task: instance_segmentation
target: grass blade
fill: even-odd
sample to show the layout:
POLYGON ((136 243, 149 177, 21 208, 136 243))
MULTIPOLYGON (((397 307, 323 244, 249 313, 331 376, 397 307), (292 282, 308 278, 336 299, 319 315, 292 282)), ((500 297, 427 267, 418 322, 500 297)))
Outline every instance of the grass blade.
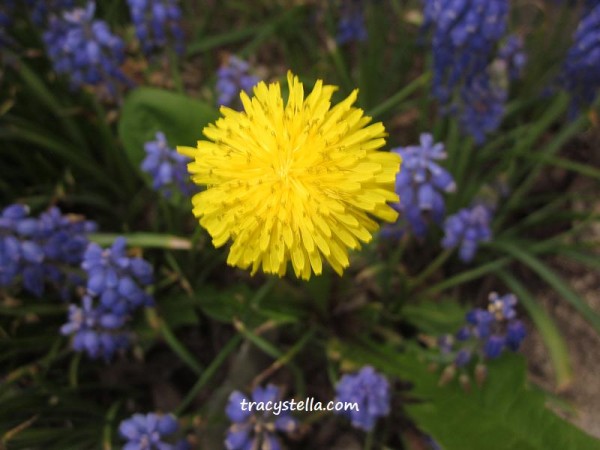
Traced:
POLYGON ((540 334, 549 352, 550 358, 555 372, 557 388, 560 392, 568 387, 572 382, 573 375, 566 343, 552 318, 534 298, 528 289, 510 273, 500 268, 496 274, 519 299, 521 303, 527 311, 540 334))
POLYGON ((527 247, 519 246, 507 242, 497 241, 490 244, 508 254, 527 266, 532 270, 543 280, 568 302, 600 333, 600 316, 575 292, 568 286, 562 278, 545 264, 533 255, 522 249, 527 247))

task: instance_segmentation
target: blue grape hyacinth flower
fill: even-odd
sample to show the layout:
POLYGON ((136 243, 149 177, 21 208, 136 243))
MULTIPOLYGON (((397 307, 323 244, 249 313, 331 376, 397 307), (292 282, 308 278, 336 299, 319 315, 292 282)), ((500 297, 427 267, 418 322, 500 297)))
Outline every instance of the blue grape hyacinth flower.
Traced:
POLYGON ((153 306, 153 299, 144 289, 153 283, 153 268, 147 261, 138 257, 128 257, 126 253, 126 238, 118 237, 109 249, 102 249, 97 243, 91 243, 86 249, 81 267, 87 272, 87 292, 91 295, 99 298, 101 306, 115 312, 124 314, 143 306, 153 306))
POLYGON ((85 252, 81 266, 87 274, 86 294, 83 298, 81 306, 75 305, 70 306, 68 322, 61 328, 62 335, 73 335, 73 350, 84 351, 92 358, 102 357, 106 360, 111 359, 116 351, 128 348, 131 334, 128 325, 133 314, 140 308, 153 305, 153 298, 145 290, 153 281, 153 267, 141 257, 129 257, 126 253, 126 240, 122 237, 118 237, 110 248, 103 249, 96 243, 89 244, 85 252))
MULTIPOLYGON (((500 83, 489 74, 493 67, 497 44, 506 32, 508 19, 509 5, 508 0, 425 0, 424 4, 425 28, 432 31, 433 70, 432 93, 440 104, 442 113, 458 115, 462 131, 474 137, 476 144, 483 143, 488 133, 497 129, 501 122, 507 95, 507 83, 500 83)), ((504 57, 508 58, 518 42, 509 38, 510 45, 504 50, 504 57)), ((514 69, 513 65, 522 62, 520 56, 510 61, 503 60, 505 65, 512 64, 505 72, 514 69)), ((501 57, 495 60, 501 62, 501 57)))
POLYGON ((338 413, 349 418, 354 427, 367 431, 371 431, 374 427, 377 419, 388 415, 390 411, 390 386, 388 380, 382 375, 376 372, 372 366, 365 366, 358 372, 354 374, 346 374, 341 378, 336 387, 336 402, 344 402, 356 403, 358 406, 358 410, 350 409, 338 411, 338 413))
POLYGON ((179 429, 176 417, 171 414, 163 414, 149 413, 147 414, 135 414, 130 418, 122 421, 119 426, 119 432, 122 438, 127 440, 126 444, 123 446, 123 450, 185 450, 189 449, 188 443, 183 439, 173 444, 168 442, 179 429))
MULTIPOLYGON (((9 28, 12 26, 15 9, 16 4, 14 0, 4 0, 0 7, 0 50, 12 44, 13 40, 9 34, 9 28)), ((0 53, 0 57, 2 56, 0 53)))
POLYGON ((43 26, 47 25, 49 18, 53 15, 59 15, 66 11, 75 7, 75 0, 26 0, 26 3, 30 11, 30 17, 33 23, 38 26, 43 26))
POLYGON ((119 314, 94 306, 92 296, 85 295, 80 306, 73 304, 69 305, 68 322, 61 327, 61 334, 73 337, 72 345, 74 351, 87 353, 93 360, 102 357, 106 360, 110 360, 117 351, 125 349, 129 347, 130 342, 128 333, 122 329, 127 320, 125 314, 119 314))
POLYGON ((492 217, 491 209, 487 206, 479 204, 468 208, 462 209, 455 214, 448 217, 444 224, 444 228, 445 234, 442 240, 442 246, 447 249, 459 247, 459 258, 464 262, 468 262, 472 261, 481 242, 487 242, 491 240, 492 236, 490 225, 492 217))
POLYGON ((452 176, 447 170, 437 163, 447 158, 443 143, 435 143, 432 135, 424 132, 420 137, 420 145, 395 148, 391 150, 400 155, 403 161, 401 171, 397 174, 395 189, 400 198, 400 202, 392 206, 400 212, 402 217, 407 221, 414 235, 422 237, 426 234, 429 218, 437 223, 441 223, 445 215, 445 202, 442 194, 456 191, 456 185, 452 176))
POLYGON ((121 87, 129 87, 132 83, 119 68, 125 59, 124 46, 122 39, 112 33, 107 23, 101 20, 94 20, 95 2, 89 2, 85 8, 76 8, 50 17, 49 24, 43 36, 48 55, 52 61, 54 69, 58 74, 67 75, 73 88, 80 88, 87 85, 100 87, 104 89, 104 95, 111 97, 117 97, 121 87))
POLYGON ((156 132, 155 140, 145 143, 144 147, 146 155, 140 166, 142 170, 150 175, 153 180, 153 189, 162 191, 166 197, 170 197, 174 189, 186 196, 189 196, 195 192, 195 185, 190 182, 187 165, 192 160, 186 156, 179 153, 173 148, 169 148, 165 134, 161 132, 156 132))
POLYGON ((596 98, 600 89, 600 3, 587 9, 576 30, 573 37, 573 43, 568 52, 562 68, 561 81, 563 87, 572 94, 573 98, 572 110, 590 105, 596 98))
POLYGON ((424 7, 425 27, 432 30, 433 66, 433 95, 443 104, 448 104, 452 99, 452 93, 456 87, 469 82, 476 76, 485 71, 492 58, 495 45, 506 32, 509 6, 508 0, 425 0, 424 7))
POLYGON ((29 207, 19 204, 13 204, 4 209, 0 215, 0 286, 7 287, 15 284, 20 274, 24 290, 40 298, 44 294, 46 284, 52 284, 59 290, 63 298, 68 298, 71 290, 82 283, 76 272, 76 270, 82 261, 84 252, 88 244, 87 234, 96 230, 96 224, 73 215, 63 215, 59 209, 54 207, 35 218, 29 216, 29 207))
POLYGON ((524 42, 522 37, 514 34, 507 37, 505 41, 498 51, 498 59, 504 67, 504 69, 511 81, 519 79, 522 75, 524 68, 527 63, 527 55, 524 48, 524 42))
POLYGON ((341 8, 341 16, 338 25, 338 29, 336 37, 337 43, 341 45, 351 42, 361 42, 367 40, 368 36, 367 30, 365 25, 364 10, 364 4, 365 0, 343 0, 341 8))
MULTIPOLYGON (((281 445, 274 432, 290 433, 297 429, 298 423, 291 415, 289 411, 281 411, 278 415, 275 410, 267 411, 250 411, 248 397, 240 391, 234 391, 230 395, 226 410, 226 414, 232 423, 227 432, 225 443, 226 450, 245 450, 257 448, 266 448, 272 450, 281 450, 281 445), (257 446, 262 443, 261 447, 257 446)), ((253 390, 251 401, 265 405, 269 402, 275 403, 280 401, 280 391, 278 387, 270 384, 265 387, 258 386, 253 390)))
POLYGON ((507 91, 503 88, 496 84, 485 74, 474 79, 461 89, 461 105, 459 115, 459 123, 463 131, 473 137, 475 143, 479 145, 485 142, 487 134, 496 130, 501 124, 505 109, 505 105, 507 98, 507 91))
POLYGON ((517 318, 516 307, 518 303, 516 296, 511 293, 501 296, 492 291, 489 296, 487 309, 477 308, 469 311, 464 318, 466 323, 454 336, 448 335, 441 336, 438 341, 441 353, 457 367, 465 367, 476 355, 481 359, 496 359, 506 350, 517 351, 526 336, 526 329, 522 321, 517 318))
POLYGON ((252 88, 261 80, 250 73, 250 65, 245 61, 235 56, 230 56, 225 65, 218 69, 217 76, 216 90, 218 95, 217 104, 223 106, 241 106, 233 104, 238 99, 241 91, 250 93, 252 88))
POLYGON ((184 50, 184 36, 182 28, 182 13, 178 0, 127 0, 136 34, 142 46, 142 50, 147 56, 159 50, 172 46, 178 54, 183 54, 184 50))

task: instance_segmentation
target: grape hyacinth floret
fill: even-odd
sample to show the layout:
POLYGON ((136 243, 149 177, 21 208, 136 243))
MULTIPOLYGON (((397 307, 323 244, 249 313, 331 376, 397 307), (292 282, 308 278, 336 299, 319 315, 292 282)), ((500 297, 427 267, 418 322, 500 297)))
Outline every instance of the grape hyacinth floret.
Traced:
POLYGON ((120 423, 119 430, 121 437, 127 440, 126 444, 123 446, 123 450, 186 450, 190 448, 188 444, 183 438, 175 443, 168 443, 173 440, 173 436, 178 430, 178 425, 176 417, 171 414, 164 414, 149 413, 145 415, 138 413, 120 423))
POLYGON ((519 79, 522 75, 523 70, 527 62, 527 55, 524 49, 523 37, 516 35, 510 35, 507 38, 501 48, 499 49, 497 61, 500 61, 510 81, 519 79))
POLYGON ((465 208, 447 218, 444 224, 444 228, 445 234, 442 240, 442 246, 447 249, 459 247, 459 258, 464 262, 469 262, 473 260, 478 247, 481 242, 487 242, 491 240, 492 236, 490 225, 492 214, 491 209, 487 206, 482 204, 478 204, 469 208, 465 208))
POLYGON ((30 217, 28 207, 20 204, 13 204, 3 210, 0 216, 0 287, 7 287, 15 284, 18 276, 22 276, 22 283, 25 290, 39 297, 43 296, 46 283, 54 284, 64 298, 68 298, 71 290, 83 282, 76 271, 82 260, 85 249, 88 243, 87 234, 94 231, 97 227, 94 223, 73 215, 63 215, 59 209, 54 207, 43 213, 37 218, 30 217))
POLYGON ((4 0, 0 6, 0 51, 3 47, 7 47, 12 41, 12 39, 9 35, 8 30, 12 24, 12 20, 15 9, 15 0, 4 0))
POLYGON ((337 43, 341 45, 355 41, 360 42, 364 41, 369 37, 365 26, 364 11, 364 0, 343 0, 341 8, 341 16, 338 25, 338 29, 336 39, 337 43))
POLYGON ((61 335, 73 335, 72 348, 77 352, 86 352, 91 358, 95 359, 102 356, 106 360, 110 360, 116 352, 128 348, 130 343, 128 333, 122 330, 124 325, 127 320, 125 315, 117 314, 103 308, 95 307, 93 297, 89 295, 84 295, 81 306, 73 304, 69 305, 68 322, 61 327, 61 335))
POLYGON ((218 95, 217 104, 221 106, 240 107, 239 98, 240 92, 250 93, 252 88, 261 80, 250 73, 250 65, 245 61, 235 56, 229 56, 225 65, 218 69, 217 76, 216 90, 218 95), (238 104, 234 105, 235 100, 238 100, 238 104))
POLYGON ((86 294, 83 299, 82 306, 70 305, 69 320, 61 329, 62 335, 73 335, 73 348, 77 351, 84 351, 92 358, 103 357, 107 360, 111 359, 115 352, 129 346, 129 332, 127 325, 135 311, 142 307, 153 305, 153 299, 144 289, 153 282, 153 268, 148 262, 139 257, 128 257, 126 253, 126 240, 122 237, 118 237, 110 248, 102 249, 98 244, 92 243, 87 247, 81 266, 87 274, 86 294))
POLYGON ((568 52, 562 69, 561 80, 562 86, 573 95, 573 109, 584 107, 593 103, 597 96, 600 88, 600 3, 586 11, 573 37, 573 44, 568 52))
POLYGON ((178 54, 183 54, 184 50, 184 35, 182 29, 182 13, 178 0, 127 0, 136 34, 142 46, 142 50, 147 56, 159 50, 172 46, 178 54))
POLYGON ((75 7, 75 0, 27 0, 26 3, 30 10, 30 16, 33 23, 38 26, 45 26, 52 15, 59 15, 65 11, 75 7))
MULTIPOLYGON (((249 400, 241 391, 233 391, 230 396, 225 412, 232 423, 228 430, 225 441, 225 447, 229 450, 236 450, 261 449, 280 450, 281 446, 275 432, 289 433, 295 431, 298 426, 297 420, 292 417, 289 411, 282 411, 277 415, 272 411, 250 411, 248 404, 249 400), (244 400, 246 407, 242 406, 244 400)), ((258 402, 265 405, 269 402, 277 403, 280 399, 280 391, 278 387, 270 384, 265 387, 257 386, 252 393, 252 402, 258 402)))
POLYGON ((175 189, 186 196, 190 196, 196 191, 195 187, 190 181, 187 169, 187 164, 192 160, 184 155, 178 153, 175 149, 168 146, 165 134, 161 132, 156 132, 155 140, 145 143, 144 148, 146 153, 146 157, 141 164, 141 169, 152 177, 153 181, 153 189, 162 191, 166 197, 170 197, 175 189))
POLYGON ((437 161, 441 161, 447 158, 443 143, 435 143, 432 135, 424 132, 420 137, 420 145, 396 148, 391 150, 400 155, 403 161, 402 170, 397 174, 395 188, 400 198, 400 202, 394 205, 401 215, 408 223, 414 235, 422 238, 427 230, 429 217, 436 223, 441 223, 445 214, 445 203, 442 194, 456 191, 456 185, 452 176, 448 171, 439 165, 437 161))
POLYGON ((500 296, 493 291, 489 296, 489 303, 487 309, 476 308, 468 312, 465 317, 467 323, 454 336, 448 335, 442 336, 439 341, 439 346, 445 360, 450 361, 457 367, 465 367, 477 355, 481 360, 498 358, 506 350, 517 351, 526 335, 526 330, 523 322, 518 319, 515 308, 518 302, 516 296, 510 293, 500 296))
POLYGON ((79 88, 86 85, 103 87, 105 95, 116 97, 121 86, 130 86, 131 82, 119 68, 125 58, 123 41, 111 32, 107 23, 103 21, 94 19, 95 3, 89 2, 85 9, 77 8, 50 17, 49 26, 43 36, 47 51, 56 72, 68 76, 74 88, 79 88))
POLYGON ((110 249, 102 249, 97 243, 92 243, 87 247, 81 267, 88 273, 87 291, 90 295, 97 296, 103 306, 117 312, 129 312, 141 306, 150 306, 154 303, 152 297, 143 290, 153 282, 153 270, 151 264, 139 257, 128 257, 126 253, 126 239, 119 236, 114 242, 110 249))
POLYGON ((472 82, 464 86, 461 90, 461 107, 459 117, 459 122, 463 131, 472 136, 476 144, 480 145, 485 142, 486 136, 489 133, 496 130, 501 124, 505 109, 505 105, 507 97, 507 91, 494 82, 488 75, 483 75, 472 80, 472 82))
POLYGON ((349 402, 358 404, 358 410, 352 409, 338 411, 338 413, 348 417, 354 427, 367 431, 371 431, 374 427, 377 419, 388 415, 390 411, 390 386, 388 380, 382 375, 376 372, 372 366, 365 366, 360 371, 355 374, 348 374, 343 376, 338 383, 336 387, 336 402, 349 402))

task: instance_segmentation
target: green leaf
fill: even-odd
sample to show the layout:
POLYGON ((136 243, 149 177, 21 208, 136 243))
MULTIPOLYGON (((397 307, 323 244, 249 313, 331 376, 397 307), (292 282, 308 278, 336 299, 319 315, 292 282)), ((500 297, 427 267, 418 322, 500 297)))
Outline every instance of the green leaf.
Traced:
POLYGON ((402 310, 402 316, 407 320, 416 326, 419 330, 429 334, 436 335, 448 333, 452 333, 460 327, 464 321, 466 309, 457 302, 450 300, 443 300, 439 302, 424 301, 417 304, 405 306, 402 310))
POLYGON ((277 323, 292 323, 297 322, 307 313, 301 307, 294 295, 285 285, 276 285, 277 279, 272 278, 270 282, 266 283, 255 292, 245 285, 234 285, 224 290, 218 290, 208 285, 204 285, 201 290, 196 291, 196 303, 206 315, 215 320, 227 323, 231 323, 234 319, 238 319, 249 327, 257 326, 267 320, 271 320, 277 323))
POLYGON ((207 316, 214 320, 227 323, 231 323, 234 319, 243 316, 247 308, 248 298, 252 297, 249 289, 244 285, 234 285, 229 289, 222 291, 218 291, 214 288, 205 284, 201 289, 195 292, 198 305, 207 316))
POLYGON ((197 140, 201 138, 203 128, 218 117, 218 112, 211 106, 203 102, 172 92, 155 88, 142 87, 133 91, 126 99, 123 105, 119 125, 119 133, 128 156, 134 166, 139 168, 140 164, 145 156, 144 143, 154 139, 156 132, 160 131, 164 132, 170 146, 174 147, 178 145, 189 146, 195 146, 197 140))
POLYGON ((410 396, 417 399, 403 405, 408 414, 424 432, 430 435, 446 450, 482 449, 489 450, 503 450, 512 449, 525 450, 572 449, 591 450, 600 449, 600 441, 593 438, 546 408, 547 396, 527 382, 525 360, 519 355, 505 354, 500 359, 489 363, 487 380, 482 388, 473 386, 470 392, 466 392, 457 381, 442 387, 438 386, 439 373, 431 373, 413 352, 401 352, 388 346, 373 342, 362 343, 343 347, 342 354, 360 364, 370 364, 385 373, 411 382, 414 386, 410 396))
POLYGON ((197 325, 199 321, 196 311, 195 301, 194 301, 187 296, 178 295, 163 299, 160 299, 160 303, 159 307, 160 315, 169 325, 169 327, 175 330, 180 327, 197 325))
POLYGON ((429 401, 419 404, 407 405, 408 413, 426 433, 430 434, 447 450, 462 450, 466 448, 494 450, 518 449, 523 450, 570 449, 600 449, 600 442, 587 435, 546 408, 546 399, 543 393, 531 387, 526 381, 526 368, 524 358, 514 355, 506 355, 499 360, 489 364, 489 378, 482 389, 475 388, 468 394, 456 383, 430 391, 421 391, 417 383, 416 392, 428 396, 429 401))

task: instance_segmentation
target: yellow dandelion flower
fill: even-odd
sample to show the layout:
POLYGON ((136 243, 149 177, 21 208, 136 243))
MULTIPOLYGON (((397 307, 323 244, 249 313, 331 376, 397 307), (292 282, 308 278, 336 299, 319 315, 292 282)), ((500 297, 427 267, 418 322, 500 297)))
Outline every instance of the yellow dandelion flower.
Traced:
POLYGON ((288 72, 289 98, 285 107, 279 83, 266 84, 262 82, 255 87, 253 98, 241 92, 244 111, 240 112, 225 107, 221 108, 222 118, 204 128, 203 133, 208 140, 198 141, 197 148, 178 147, 178 151, 194 160, 188 166, 192 181, 207 188, 193 197, 193 212, 212 237, 215 248, 232 241, 227 263, 245 269, 251 267, 253 275, 260 267, 265 273, 285 275, 290 259, 297 278, 309 279, 312 273, 322 274, 323 257, 340 276, 349 263, 348 249, 359 249, 361 242, 369 242, 378 225, 372 217, 392 222, 397 219, 397 212, 387 204, 399 201, 393 186, 402 159, 394 153, 378 151, 385 143, 385 129, 381 122, 369 125, 371 118, 364 116, 362 110, 351 105, 356 101, 358 90, 353 91, 344 101, 331 108, 331 96, 337 88, 317 81, 311 93, 305 99, 303 83, 288 72))

